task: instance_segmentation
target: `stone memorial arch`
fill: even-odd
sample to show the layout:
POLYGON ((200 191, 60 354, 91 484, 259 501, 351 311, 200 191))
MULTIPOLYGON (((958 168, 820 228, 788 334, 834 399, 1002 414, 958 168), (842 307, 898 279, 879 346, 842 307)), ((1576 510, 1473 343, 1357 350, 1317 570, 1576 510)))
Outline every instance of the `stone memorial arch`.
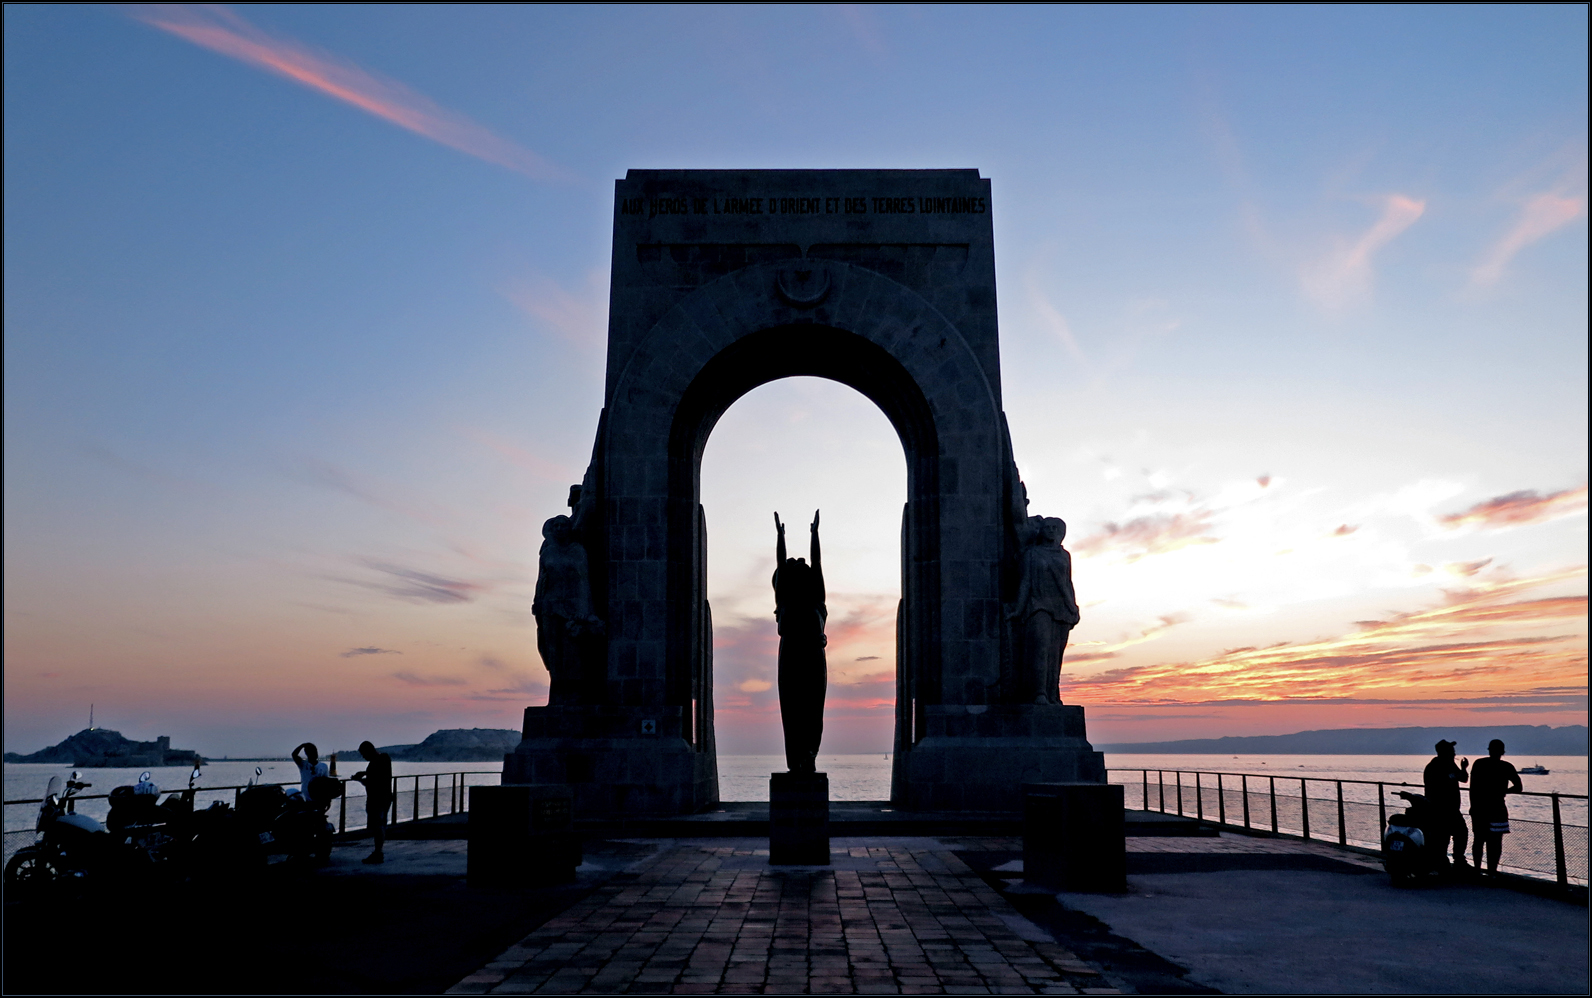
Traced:
POLYGON ((594 625, 555 674, 552 703, 526 709, 522 744, 506 761, 504 783, 568 783, 579 814, 689 813, 719 801, 713 722, 711 611, 705 596, 708 527, 699 501, 701 457, 716 420, 742 395, 779 377, 818 376, 849 385, 878 405, 901 437, 909 479, 902 519, 893 798, 903 807, 925 810, 1018 810, 1023 781, 1104 780, 1103 761, 1086 742, 1082 707, 1019 702, 1008 608, 1016 587, 1018 529, 1025 503, 1002 410, 989 182, 973 170, 631 171, 616 186, 605 404, 585 480, 571 490, 572 535, 585 552, 594 625))

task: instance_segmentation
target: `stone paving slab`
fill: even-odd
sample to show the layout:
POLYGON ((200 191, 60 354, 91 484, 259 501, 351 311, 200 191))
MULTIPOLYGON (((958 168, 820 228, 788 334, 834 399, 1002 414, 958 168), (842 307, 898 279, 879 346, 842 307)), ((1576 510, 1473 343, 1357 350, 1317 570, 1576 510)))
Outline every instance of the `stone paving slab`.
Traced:
MULTIPOLYGON (((937 838, 867 838, 832 839, 833 866, 769 868, 766 838, 673 840, 451 988, 451 994, 791 994, 1121 994, 1100 968, 1081 959, 1021 915, 937 838)), ((1007 849, 1016 840, 992 839, 1007 849)))

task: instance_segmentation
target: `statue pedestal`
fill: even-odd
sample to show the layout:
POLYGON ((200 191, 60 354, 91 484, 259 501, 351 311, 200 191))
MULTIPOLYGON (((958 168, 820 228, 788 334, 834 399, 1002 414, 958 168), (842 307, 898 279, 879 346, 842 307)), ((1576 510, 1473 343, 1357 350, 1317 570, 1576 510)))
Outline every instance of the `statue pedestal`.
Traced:
POLYGON ((912 746, 905 764, 906 787, 897 786, 892 797, 905 807, 920 811, 1023 811, 1025 783, 1076 782, 1105 784, 1104 754, 1093 750, 1086 737, 1083 707, 1062 705, 934 705, 923 708, 921 738, 912 746))
POLYGON ((469 788, 467 879, 470 886, 542 886, 573 882, 582 859, 581 841, 572 824, 571 804, 572 794, 567 786, 478 786, 469 788))
POLYGON ((1125 890, 1124 788, 1119 784, 1073 783, 1026 784, 1023 844, 1024 881, 1057 891, 1118 892, 1125 890))
POLYGON ((770 780, 770 865, 829 865, 831 861, 829 842, 829 784, 826 773, 803 774, 787 773, 773 773, 770 780))
POLYGON ((525 708, 521 745, 505 756, 503 784, 565 784, 573 791, 573 811, 576 817, 662 816, 694 813, 718 803, 716 758, 710 744, 705 751, 685 740, 686 723, 681 707, 548 706, 525 708))

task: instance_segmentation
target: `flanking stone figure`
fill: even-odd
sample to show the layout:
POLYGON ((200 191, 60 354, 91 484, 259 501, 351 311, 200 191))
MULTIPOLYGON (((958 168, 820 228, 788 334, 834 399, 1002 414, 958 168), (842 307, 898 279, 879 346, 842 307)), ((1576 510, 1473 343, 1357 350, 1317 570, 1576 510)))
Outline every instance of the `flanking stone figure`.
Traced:
POLYGON ((1059 704, 1059 675, 1070 631, 1081 620, 1071 575, 1071 557, 1062 544, 1066 534, 1066 522, 1056 517, 1026 516, 1026 493, 1014 521, 1018 542, 1019 580, 1014 609, 1007 615, 1013 622, 1016 641, 1016 703, 1059 704))
POLYGON ((591 647, 604 631, 604 624, 594 611, 588 555, 579 528, 589 505, 571 496, 575 517, 560 514, 546 521, 542 529, 544 540, 539 553, 539 571, 532 608, 538 626, 537 645, 550 677, 549 706, 581 704, 587 680, 587 662, 592 658, 591 647))
POLYGON ((826 637, 824 633, 827 617, 819 535, 819 514, 817 510, 810 527, 810 564, 802 558, 787 558, 784 526, 776 513, 776 569, 772 580, 775 591, 779 641, 777 681, 788 768, 791 773, 814 774, 823 728, 823 709, 827 690, 826 637))

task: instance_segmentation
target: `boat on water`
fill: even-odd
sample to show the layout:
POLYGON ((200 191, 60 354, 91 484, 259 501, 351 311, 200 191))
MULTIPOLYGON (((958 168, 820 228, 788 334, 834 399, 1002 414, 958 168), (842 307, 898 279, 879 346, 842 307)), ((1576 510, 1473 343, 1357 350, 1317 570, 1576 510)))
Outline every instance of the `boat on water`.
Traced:
POLYGON ((1549 775, 1551 771, 1538 763, 1530 767, 1519 769, 1518 772, 1523 775, 1549 775))

